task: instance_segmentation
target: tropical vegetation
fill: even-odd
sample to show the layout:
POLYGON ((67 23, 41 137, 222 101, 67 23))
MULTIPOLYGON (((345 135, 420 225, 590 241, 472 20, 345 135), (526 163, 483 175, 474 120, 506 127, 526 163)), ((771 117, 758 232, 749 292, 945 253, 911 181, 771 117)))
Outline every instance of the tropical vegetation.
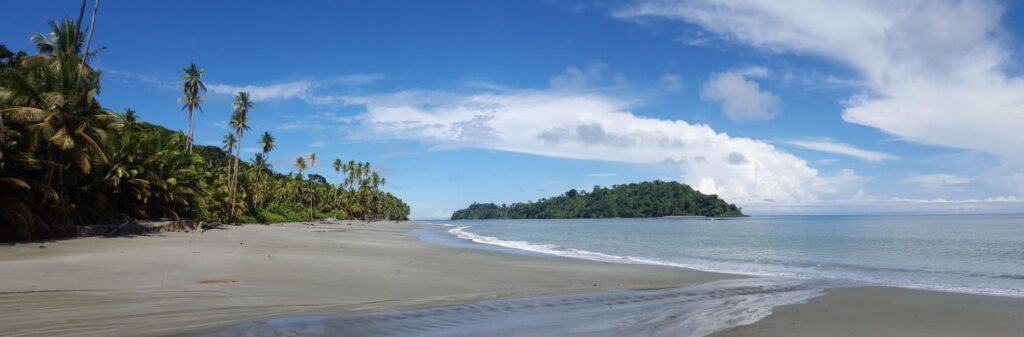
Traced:
MULTIPOLYGON (((298 174, 276 172, 268 161, 277 144, 268 131, 257 140, 262 150, 251 160, 243 160, 241 150, 249 124, 249 115, 257 111, 247 92, 237 93, 230 123, 233 132, 224 137, 224 148, 193 144, 196 112, 202 111, 205 71, 191 63, 181 76, 183 96, 179 101, 188 116, 188 130, 183 133, 141 121, 134 110, 113 112, 99 102, 102 73, 89 65, 101 50, 90 50, 79 20, 50 21, 50 33, 31 36, 37 53, 14 52, 0 44, 0 241, 41 239, 75 235, 82 225, 138 220, 187 219, 224 223, 297 221, 318 218, 362 219, 367 220, 406 219, 410 208, 397 197, 382 190, 385 180, 366 162, 334 160, 335 182, 316 174, 302 175, 308 167, 297 167, 298 174)), ((311 155, 310 166, 316 166, 316 156, 311 155)))
POLYGON ((740 208, 721 199, 714 195, 705 195, 687 185, 676 182, 653 181, 620 185, 614 185, 610 188, 595 186, 592 191, 579 191, 572 189, 562 195, 550 198, 543 198, 535 202, 515 203, 511 205, 497 205, 493 203, 474 203, 467 208, 453 212, 452 219, 539 219, 562 218, 633 218, 679 216, 702 216, 711 217, 744 216, 740 208))

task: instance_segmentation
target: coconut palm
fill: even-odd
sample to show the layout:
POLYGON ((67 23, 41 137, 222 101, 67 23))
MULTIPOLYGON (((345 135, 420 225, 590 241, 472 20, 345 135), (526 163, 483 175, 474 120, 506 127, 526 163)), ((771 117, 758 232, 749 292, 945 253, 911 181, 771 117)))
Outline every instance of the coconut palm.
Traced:
MULTIPOLYGON (((265 158, 265 160, 269 162, 269 155, 272 150, 276 147, 275 139, 270 132, 266 131, 261 135, 259 142, 258 142, 262 149, 262 153, 265 158)), ((268 169, 264 171, 270 174, 269 164, 268 169)), ((261 202, 264 198, 261 198, 261 202)), ((262 201, 260 205, 262 207, 262 201)))
POLYGON ((140 123, 138 116, 136 111, 130 108, 126 108, 123 114, 117 114, 117 121, 115 124, 116 127, 133 129, 138 127, 140 123))
POLYGON ((201 79, 205 74, 205 70, 199 69, 195 63, 191 63, 190 66, 183 69, 184 73, 180 78, 183 82, 183 97, 178 99, 178 103, 184 103, 181 109, 187 111, 188 115, 188 132, 187 130, 188 140, 186 146, 187 151, 191 152, 193 141, 194 143, 194 114, 196 110, 202 111, 201 104, 204 98, 199 94, 206 91, 205 85, 201 79))
MULTIPOLYGON (((309 209, 310 219, 313 220, 313 212, 314 196, 315 198, 313 187, 313 182, 311 178, 310 183, 310 189, 309 194, 310 200, 309 209)), ((315 153, 311 153, 309 158, 309 162, 310 168, 315 168, 318 158, 315 153)))
POLYGON ((237 182, 239 167, 239 158, 241 155, 240 145, 243 138, 244 132, 250 129, 248 122, 248 113, 250 109, 254 108, 254 104, 250 101, 248 92, 242 91, 234 96, 235 101, 231 106, 235 109, 232 115, 230 126, 234 128, 237 134, 236 153, 234 160, 233 172, 230 185, 230 198, 232 206, 230 215, 233 221, 235 209, 235 201, 237 193, 237 182))
POLYGON ((336 158, 332 163, 332 167, 336 173, 337 188, 335 188, 334 201, 337 205, 340 197, 340 191, 342 184, 340 177, 340 172, 344 167, 344 163, 340 158, 336 158))
POLYGON ((262 153, 256 153, 252 161, 252 165, 254 172, 254 180, 252 188, 253 192, 252 200, 252 204, 255 208, 261 198, 262 191, 261 193, 260 177, 266 172, 270 170, 270 164, 268 163, 266 155, 262 153))
POLYGON ((91 57, 95 52, 84 55, 80 54, 81 42, 81 33, 76 30, 76 23, 66 19, 60 23, 50 22, 53 32, 47 35, 37 34, 32 38, 41 54, 25 58, 23 71, 12 72, 6 80, 3 96, 7 108, 2 111, 5 119, 26 125, 27 137, 33 146, 46 152, 45 159, 49 164, 46 181, 50 181, 55 168, 59 167, 63 170, 65 162, 71 163, 82 174, 89 174, 93 162, 102 162, 107 158, 104 145, 105 129, 115 118, 114 113, 102 108, 96 99, 99 89, 99 74, 80 64, 80 60, 91 57))
POLYGON ((230 175, 232 157, 237 139, 234 133, 226 133, 222 140, 222 147, 227 153, 227 161, 226 166, 230 175))
POLYGON ((332 165, 333 169, 336 173, 336 182, 337 180, 339 186, 341 185, 340 176, 340 171, 341 171, 343 167, 343 163, 341 159, 337 158, 333 161, 332 165))
POLYGON ((263 154, 265 154, 269 159, 269 154, 276 146, 275 142, 275 138, 268 132, 264 132, 259 141, 260 146, 261 144, 263 154))

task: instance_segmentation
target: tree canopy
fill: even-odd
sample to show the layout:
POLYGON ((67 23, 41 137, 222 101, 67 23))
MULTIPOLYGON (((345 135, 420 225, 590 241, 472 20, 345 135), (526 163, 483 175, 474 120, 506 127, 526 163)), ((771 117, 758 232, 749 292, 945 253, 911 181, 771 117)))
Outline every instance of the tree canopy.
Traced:
POLYGON ((610 188, 595 186, 592 191, 579 191, 572 189, 561 195, 550 198, 543 198, 535 202, 515 203, 511 205, 497 205, 493 203, 474 203, 467 208, 454 212, 451 219, 534 219, 567 218, 635 218, 677 216, 706 216, 710 217, 743 216, 740 208, 721 199, 714 195, 705 195, 687 185, 676 182, 655 181, 620 185, 614 185, 610 188))
POLYGON ((273 171, 267 159, 276 143, 268 131, 257 140, 243 138, 253 106, 247 93, 239 93, 234 105, 219 108, 234 110, 231 125, 236 131, 224 138, 224 147, 192 145, 194 112, 201 109, 204 71, 193 63, 184 69, 182 102, 189 113, 189 128, 186 133, 143 122, 133 109, 118 114, 103 106, 98 99, 102 73, 91 68, 88 61, 96 56, 98 50, 89 50, 79 21, 66 19, 50 22, 51 33, 32 36, 38 53, 14 52, 0 44, 0 241, 41 239, 75 235, 79 225, 153 219, 189 219, 216 222, 282 222, 324 217, 403 220, 409 215, 409 206, 395 196, 382 190, 385 180, 365 161, 336 165, 335 185, 320 175, 282 174, 273 171), (258 142, 263 151, 250 162, 240 159, 242 142, 258 142))

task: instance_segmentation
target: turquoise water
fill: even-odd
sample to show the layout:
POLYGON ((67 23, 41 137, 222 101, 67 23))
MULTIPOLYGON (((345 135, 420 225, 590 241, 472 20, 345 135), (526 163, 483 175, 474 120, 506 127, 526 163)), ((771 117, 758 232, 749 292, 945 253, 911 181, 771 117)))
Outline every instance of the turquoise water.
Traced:
POLYGON ((868 284, 969 293, 1024 297, 1024 215, 941 216, 789 216, 741 218, 714 220, 700 219, 586 219, 562 220, 488 220, 432 222, 437 228, 464 240, 539 253, 613 262, 667 265, 710 271, 750 275, 850 281, 868 284))

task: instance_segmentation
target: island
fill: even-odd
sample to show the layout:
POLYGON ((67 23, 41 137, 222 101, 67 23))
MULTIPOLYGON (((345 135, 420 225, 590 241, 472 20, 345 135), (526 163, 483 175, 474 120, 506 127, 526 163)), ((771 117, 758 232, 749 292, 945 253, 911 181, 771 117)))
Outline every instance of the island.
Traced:
POLYGON ((730 217, 745 216, 740 208, 721 199, 716 195, 705 195, 684 183, 656 181, 617 185, 607 188, 596 186, 590 191, 572 189, 561 195, 550 198, 543 198, 534 202, 514 203, 510 205, 497 205, 493 203, 473 203, 467 208, 453 212, 451 220, 470 219, 551 219, 574 218, 639 218, 692 216, 715 217, 730 217))

